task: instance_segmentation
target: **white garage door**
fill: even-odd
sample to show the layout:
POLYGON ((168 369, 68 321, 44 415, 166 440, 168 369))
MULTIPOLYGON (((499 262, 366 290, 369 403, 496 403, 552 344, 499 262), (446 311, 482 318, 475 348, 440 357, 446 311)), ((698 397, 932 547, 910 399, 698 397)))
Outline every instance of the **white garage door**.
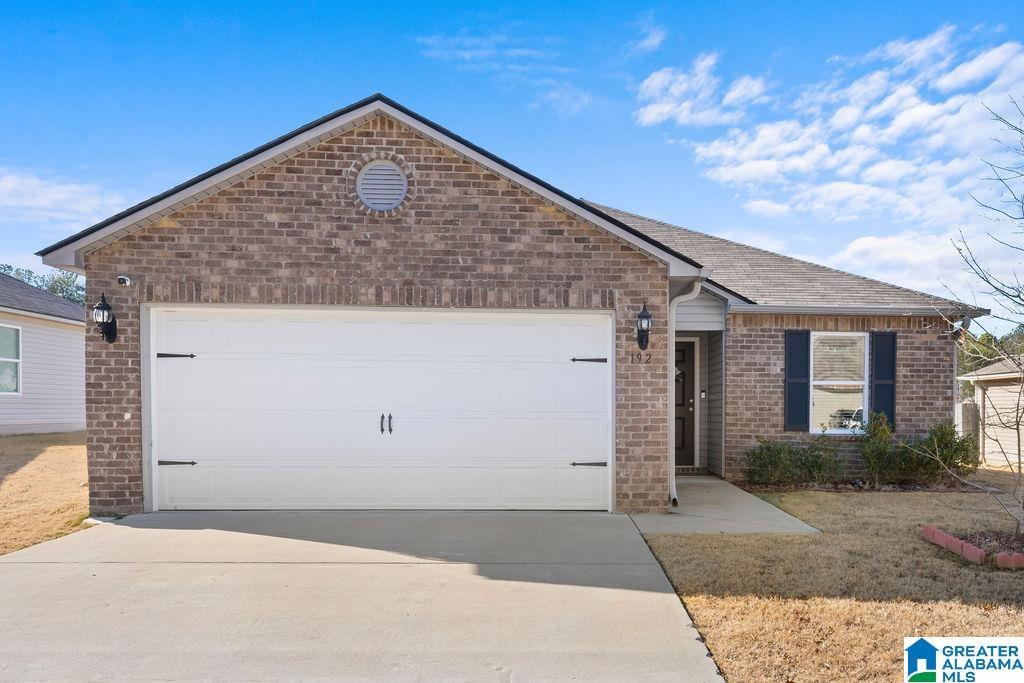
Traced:
POLYGON ((609 509, 609 468, 593 464, 610 463, 612 386, 610 360, 611 322, 610 315, 483 312, 221 309, 161 310, 153 310, 153 428, 154 486, 158 509, 391 508, 609 509))

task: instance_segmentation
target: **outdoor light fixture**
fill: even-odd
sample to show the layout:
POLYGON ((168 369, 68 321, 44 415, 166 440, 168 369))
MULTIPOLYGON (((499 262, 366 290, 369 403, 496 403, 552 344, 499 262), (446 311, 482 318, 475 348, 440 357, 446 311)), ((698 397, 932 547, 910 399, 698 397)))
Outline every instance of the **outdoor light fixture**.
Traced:
POLYGON ((644 302, 641 312, 638 315, 636 326, 637 334, 637 342, 640 349, 645 351, 648 347, 649 341, 649 335, 652 325, 652 317, 646 306, 646 302, 644 302))
POLYGON ((105 298, 105 292, 98 303, 94 305, 92 312, 92 319, 103 336, 104 340, 110 343, 114 342, 117 337, 117 322, 110 305, 105 298))

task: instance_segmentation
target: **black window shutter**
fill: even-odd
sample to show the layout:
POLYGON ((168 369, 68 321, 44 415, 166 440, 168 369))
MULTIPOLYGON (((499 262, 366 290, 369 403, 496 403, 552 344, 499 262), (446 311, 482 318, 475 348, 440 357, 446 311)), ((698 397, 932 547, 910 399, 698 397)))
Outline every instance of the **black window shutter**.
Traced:
POLYGON ((895 417, 896 341, 896 332, 871 332, 870 404, 870 412, 875 413, 880 412, 885 414, 891 427, 895 428, 895 417))
POLYGON ((785 331, 785 407, 784 430, 809 432, 810 422, 810 332, 802 330, 798 331, 785 331))

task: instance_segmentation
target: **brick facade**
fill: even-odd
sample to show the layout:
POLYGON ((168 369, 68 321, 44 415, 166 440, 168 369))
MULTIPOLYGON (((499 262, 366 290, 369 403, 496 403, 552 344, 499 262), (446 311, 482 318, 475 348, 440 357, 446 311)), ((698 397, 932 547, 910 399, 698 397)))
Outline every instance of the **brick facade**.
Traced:
MULTIPOLYGON (((912 437, 921 435, 936 422, 954 417, 956 355, 948 324, 940 317, 876 317, 752 314, 730 314, 727 319, 725 448, 726 478, 736 480, 744 478, 745 453, 756 444, 758 438, 795 442, 806 441, 811 435, 784 431, 784 334, 786 330, 871 332, 876 331, 895 331, 897 335, 896 432, 898 436, 912 437)), ((839 455, 846 464, 846 476, 863 476, 864 470, 857 438, 848 436, 831 436, 840 447, 839 455)))
POLYGON ((145 303, 290 304, 613 310, 616 317, 616 502, 622 511, 664 511, 667 500, 667 378, 666 355, 668 274, 664 264, 385 117, 379 116, 86 255, 88 302, 105 292, 118 317, 119 339, 110 345, 89 329, 86 354, 90 503, 93 514, 141 512, 143 505, 143 449, 140 307, 145 303), (396 160, 410 171, 410 198, 392 216, 370 215, 353 197, 354 170, 370 157, 396 160), (645 300, 654 318, 649 364, 629 364, 630 354, 636 350, 634 326, 637 313, 645 300), (123 272, 133 279, 130 288, 116 287, 114 278, 123 272))

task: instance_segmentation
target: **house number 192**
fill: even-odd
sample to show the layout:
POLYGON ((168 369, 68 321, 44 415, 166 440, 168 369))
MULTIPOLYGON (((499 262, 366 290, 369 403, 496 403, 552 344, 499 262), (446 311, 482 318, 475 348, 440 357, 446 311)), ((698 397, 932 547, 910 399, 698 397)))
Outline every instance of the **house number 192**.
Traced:
POLYGON ((652 361, 652 354, 648 352, 649 353, 639 352, 630 352, 630 364, 650 364, 652 361))

